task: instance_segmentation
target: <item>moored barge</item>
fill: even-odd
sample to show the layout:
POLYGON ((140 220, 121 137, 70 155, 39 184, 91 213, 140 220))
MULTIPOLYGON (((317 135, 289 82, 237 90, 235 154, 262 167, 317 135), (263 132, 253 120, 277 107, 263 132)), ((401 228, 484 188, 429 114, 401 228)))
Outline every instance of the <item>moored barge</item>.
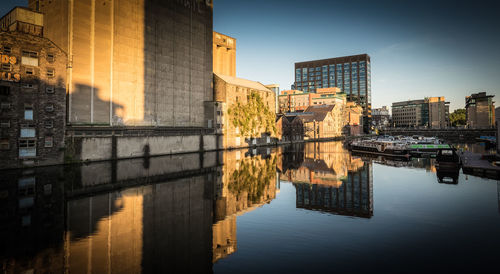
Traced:
POLYGON ((406 144, 394 141, 378 140, 362 140, 358 141, 353 141, 350 146, 351 151, 360 153, 364 153, 394 157, 403 157, 407 158, 410 157, 410 154, 406 144))

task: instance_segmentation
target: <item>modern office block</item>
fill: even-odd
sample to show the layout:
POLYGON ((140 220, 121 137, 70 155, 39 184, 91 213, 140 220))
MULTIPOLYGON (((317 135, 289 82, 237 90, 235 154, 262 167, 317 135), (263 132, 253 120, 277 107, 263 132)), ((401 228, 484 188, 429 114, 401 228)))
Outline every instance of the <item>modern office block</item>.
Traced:
POLYGON ((369 55, 365 54, 349 56, 342 57, 295 63, 295 80, 294 85, 295 89, 307 92, 316 92, 318 88, 339 87, 341 91, 346 93, 348 101, 353 101, 360 105, 363 109, 365 131, 367 131, 371 117, 371 67, 369 55))

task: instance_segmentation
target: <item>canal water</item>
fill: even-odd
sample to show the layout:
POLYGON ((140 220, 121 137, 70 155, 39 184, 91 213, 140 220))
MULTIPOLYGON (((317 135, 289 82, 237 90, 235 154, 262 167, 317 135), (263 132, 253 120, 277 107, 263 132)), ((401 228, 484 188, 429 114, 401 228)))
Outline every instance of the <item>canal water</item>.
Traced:
POLYGON ((500 249, 500 182, 459 173, 454 180, 441 180, 434 167, 434 159, 421 158, 405 161, 350 154, 339 141, 291 145, 286 147, 239 150, 105 162, 74 166, 60 166, 0 172, 0 265, 5 273, 272 273, 447 272, 497 272, 500 249))

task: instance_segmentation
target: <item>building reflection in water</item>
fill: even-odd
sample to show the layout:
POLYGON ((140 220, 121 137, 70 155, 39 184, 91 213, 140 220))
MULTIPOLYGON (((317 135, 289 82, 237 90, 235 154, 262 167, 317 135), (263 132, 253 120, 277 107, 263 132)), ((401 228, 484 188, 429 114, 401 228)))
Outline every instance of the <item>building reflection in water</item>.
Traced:
POLYGON ((306 143, 302 155, 296 153, 302 149, 298 146, 285 147, 282 153, 284 158, 295 158, 294 162, 289 165, 287 161, 283 161, 281 179, 292 182, 296 189, 296 204, 297 208, 316 210, 337 214, 370 218, 373 214, 373 191, 372 166, 371 161, 364 161, 360 158, 352 155, 344 148, 341 142, 332 142, 330 143, 306 143))
POLYGON ((232 151, 224 153, 187 154, 183 155, 98 163, 73 167, 51 167, 3 172, 0 181, 0 262, 5 273, 32 272, 90 272, 101 273, 120 272, 124 273, 151 272, 197 273, 212 272, 212 263, 236 251, 236 216, 268 202, 276 197, 276 157, 274 152, 266 151, 263 155, 249 156, 243 151, 232 151))
POLYGON ((277 176, 276 169, 276 153, 265 148, 263 151, 252 150, 246 153, 242 150, 232 151, 228 151, 223 154, 224 158, 224 164, 222 172, 222 179, 216 192, 215 211, 215 223, 213 227, 213 262, 226 257, 237 250, 236 227, 236 216, 246 213, 264 204, 268 203, 276 197, 277 189, 276 180, 277 176))

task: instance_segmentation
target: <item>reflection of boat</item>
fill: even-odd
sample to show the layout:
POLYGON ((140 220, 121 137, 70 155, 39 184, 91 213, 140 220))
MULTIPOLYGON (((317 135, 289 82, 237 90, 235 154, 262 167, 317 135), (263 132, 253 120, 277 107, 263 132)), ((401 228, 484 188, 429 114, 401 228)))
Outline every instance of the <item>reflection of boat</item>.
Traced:
POLYGON ((397 141, 385 140, 362 140, 358 141, 353 141, 350 145, 351 151, 356 152, 387 156, 394 157, 403 157, 408 158, 410 155, 408 150, 406 144, 397 141))
POLYGON ((458 183, 459 172, 460 168, 460 158, 455 149, 450 147, 449 149, 441 149, 437 151, 436 156, 436 165, 437 175, 440 183, 452 183, 454 184, 458 183))
POLYGON ((440 183, 451 184, 458 184, 459 172, 460 171, 453 172, 437 171, 436 175, 437 175, 439 184, 440 183))

